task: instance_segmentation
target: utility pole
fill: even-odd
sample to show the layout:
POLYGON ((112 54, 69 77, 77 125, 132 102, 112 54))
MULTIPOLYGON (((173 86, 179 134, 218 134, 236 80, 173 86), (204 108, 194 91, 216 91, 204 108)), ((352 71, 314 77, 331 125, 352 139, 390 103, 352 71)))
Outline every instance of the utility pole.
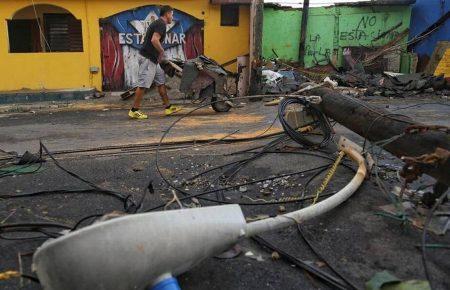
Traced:
POLYGON ((300 34, 299 55, 299 59, 300 65, 304 67, 305 63, 304 64, 305 52, 305 46, 307 30, 307 25, 309 10, 309 0, 304 0, 303 5, 302 14, 301 27, 300 34))
POLYGON ((448 134, 448 129, 436 126, 429 126, 416 122, 412 119, 406 116, 401 116, 380 108, 371 105, 363 101, 347 96, 342 95, 338 92, 328 88, 318 88, 310 91, 311 94, 321 96, 322 100, 319 107, 326 115, 361 136, 372 142, 377 142, 386 143, 381 147, 396 156, 403 159, 410 166, 407 166, 408 171, 413 175, 418 175, 424 173, 433 177, 443 184, 450 186, 450 138, 448 134))
POLYGON ((250 17, 250 73, 249 88, 250 94, 259 94, 261 86, 261 67, 262 49, 263 27, 263 22, 264 0, 252 0, 251 6, 250 17))

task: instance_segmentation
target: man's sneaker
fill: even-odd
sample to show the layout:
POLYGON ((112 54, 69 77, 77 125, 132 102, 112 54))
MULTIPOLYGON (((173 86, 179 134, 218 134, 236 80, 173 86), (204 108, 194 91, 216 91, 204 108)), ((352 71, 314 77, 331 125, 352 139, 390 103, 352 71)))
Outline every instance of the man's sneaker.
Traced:
POLYGON ((166 109, 165 110, 165 115, 168 116, 178 112, 182 110, 182 108, 177 106, 171 105, 170 106, 170 107, 166 109))
POLYGON ((128 116, 132 119, 140 119, 138 120, 148 119, 148 116, 141 111, 140 110, 136 111, 134 111, 130 110, 128 114, 128 116))

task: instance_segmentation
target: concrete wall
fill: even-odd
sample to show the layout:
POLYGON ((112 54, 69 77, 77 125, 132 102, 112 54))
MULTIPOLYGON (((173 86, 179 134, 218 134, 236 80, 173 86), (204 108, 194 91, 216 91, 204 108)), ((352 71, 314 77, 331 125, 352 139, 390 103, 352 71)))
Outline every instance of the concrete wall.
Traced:
MULTIPOLYGON (((375 47, 384 45, 396 38, 400 33, 409 27, 411 10, 409 6, 350 7, 349 7, 338 6, 334 7, 310 7, 305 47, 305 67, 328 64, 332 60, 338 66, 343 65, 342 51, 344 47, 354 46, 375 47), (374 41, 380 34, 393 29, 383 37, 374 41)), ((291 44, 295 49, 286 50, 287 39, 300 40, 300 28, 301 10, 295 13, 296 17, 289 16, 295 11, 270 8, 265 8, 265 15, 272 21, 265 21, 264 28, 263 47, 271 47, 263 51, 265 58, 270 58, 274 56, 270 49, 285 51, 286 59, 298 60, 298 44, 291 44), (290 28, 288 29, 280 29, 281 26, 290 28), (282 40, 277 43, 277 39, 282 40)), ((401 42, 406 43, 406 36, 401 42)))
POLYGON ((102 86, 102 72, 92 74, 88 71, 90 67, 102 67, 101 60, 100 31, 99 20, 120 12, 137 7, 154 4, 162 5, 168 4, 195 17, 204 21, 204 53, 222 63, 233 59, 240 55, 249 54, 249 6, 240 6, 240 12, 239 27, 226 27, 220 26, 220 5, 211 5, 209 0, 177 0, 165 1, 155 0, 151 1, 137 0, 124 1, 120 0, 85 0, 81 1, 67 0, 34 0, 35 5, 48 4, 57 6, 69 11, 82 22, 84 52, 35 53, 10 53, 8 39, 7 20, 13 18, 16 12, 31 5, 29 0, 0 0, 0 7, 0 69, 0 91, 18 90, 23 88, 34 89, 65 89, 85 87, 94 87, 101 90, 102 86))
POLYGON ((297 9, 289 9, 281 10, 268 7, 264 9, 263 41, 263 55, 267 58, 274 58, 277 54, 281 59, 292 60, 298 60, 300 35, 298 32, 301 25, 301 11, 297 9))

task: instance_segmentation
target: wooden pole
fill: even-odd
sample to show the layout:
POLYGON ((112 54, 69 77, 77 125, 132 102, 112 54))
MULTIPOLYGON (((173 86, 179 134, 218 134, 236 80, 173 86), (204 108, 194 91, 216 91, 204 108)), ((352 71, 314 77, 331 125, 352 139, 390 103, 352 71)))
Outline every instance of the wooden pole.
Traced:
POLYGON ((250 75, 249 86, 250 94, 259 94, 261 86, 261 73, 260 66, 261 68, 262 48, 263 26, 263 16, 264 4, 263 0, 252 0, 251 6, 250 17, 250 75))
POLYGON ((309 12, 309 0, 304 0, 303 4, 302 15, 301 25, 300 34, 299 55, 299 59, 300 65, 304 67, 305 63, 304 64, 305 52, 305 46, 307 30, 307 24, 309 12))
POLYGON ((339 123, 363 137, 372 142, 387 140, 391 142, 382 147, 399 158, 406 157, 417 157, 427 154, 431 157, 430 161, 435 157, 439 159, 438 165, 432 164, 421 166, 422 172, 431 176, 450 187, 450 158, 438 158, 439 154, 433 155, 439 147, 450 152, 450 138, 448 133, 431 128, 408 133, 407 129, 412 127, 425 128, 425 125, 414 121, 413 119, 375 107, 365 102, 351 97, 345 96, 329 88, 318 88, 311 90, 310 94, 321 96, 322 100, 320 108, 325 114, 339 123))

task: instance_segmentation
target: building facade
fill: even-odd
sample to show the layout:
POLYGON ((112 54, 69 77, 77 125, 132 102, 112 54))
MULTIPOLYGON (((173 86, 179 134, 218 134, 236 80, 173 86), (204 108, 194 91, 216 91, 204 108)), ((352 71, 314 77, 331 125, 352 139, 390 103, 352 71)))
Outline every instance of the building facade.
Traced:
POLYGON ((213 4, 208 0, 170 0, 166 1, 118 0, 2 0, 0 4, 0 19, 4 22, 0 26, 0 91, 56 89, 94 88, 98 90, 115 91, 129 88, 135 79, 137 66, 136 57, 146 29, 150 23, 158 17, 160 5, 170 5, 175 8, 175 22, 169 27, 164 46, 169 56, 174 58, 189 59, 203 53, 221 63, 225 63, 249 52, 250 12, 249 6, 236 4, 229 5, 213 4))
MULTIPOLYGON (((394 41, 401 44, 406 51, 407 33, 410 26, 411 10, 410 5, 381 5, 376 3, 372 5, 361 5, 357 3, 353 5, 339 5, 327 7, 315 7, 309 8, 307 27, 307 32, 305 40, 305 52, 304 59, 305 67, 312 67, 326 65, 332 62, 335 66, 340 67, 344 66, 343 48, 351 48, 355 51, 363 49, 370 51, 394 41)), ((288 60, 297 61, 299 57, 300 29, 302 16, 302 9, 282 8, 274 6, 266 6, 264 10, 263 51, 263 57, 269 59, 277 57, 288 60), (279 24, 283 23, 282 29, 279 24)))

